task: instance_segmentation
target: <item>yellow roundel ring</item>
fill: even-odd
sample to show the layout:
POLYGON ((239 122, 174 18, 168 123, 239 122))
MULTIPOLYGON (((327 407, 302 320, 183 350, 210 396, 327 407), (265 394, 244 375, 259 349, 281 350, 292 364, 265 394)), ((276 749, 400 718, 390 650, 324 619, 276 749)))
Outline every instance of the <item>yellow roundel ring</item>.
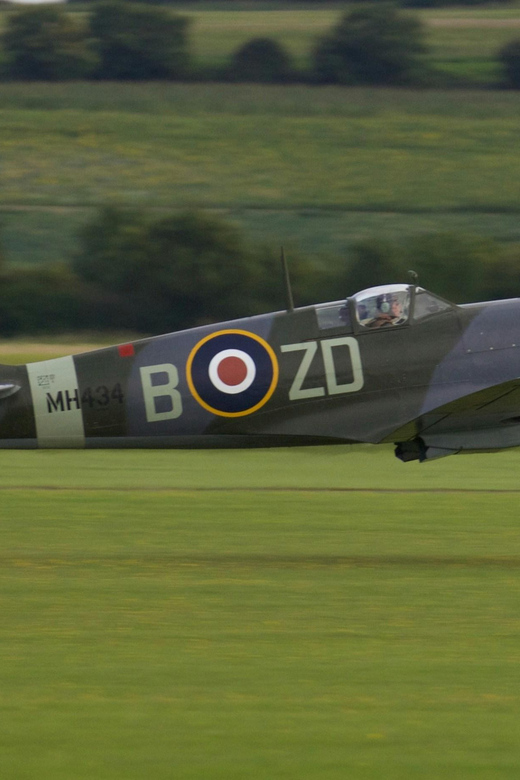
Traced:
POLYGON ((238 417, 251 414, 261 408, 272 396, 277 386, 279 375, 279 368, 277 358, 272 348, 266 341, 256 334, 238 329, 230 329, 215 332, 205 337, 194 346, 189 355, 186 365, 186 374, 188 386, 193 396, 202 407, 214 414, 225 417, 238 417))

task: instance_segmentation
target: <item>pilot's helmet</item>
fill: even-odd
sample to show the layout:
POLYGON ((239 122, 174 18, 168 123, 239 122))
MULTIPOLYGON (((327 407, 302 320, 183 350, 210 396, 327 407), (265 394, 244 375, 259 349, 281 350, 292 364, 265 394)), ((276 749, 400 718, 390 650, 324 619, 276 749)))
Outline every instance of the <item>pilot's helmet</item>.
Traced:
POLYGON ((384 314, 388 314, 390 312, 392 300, 392 296, 387 294, 378 297, 376 302, 377 308, 380 311, 384 314))

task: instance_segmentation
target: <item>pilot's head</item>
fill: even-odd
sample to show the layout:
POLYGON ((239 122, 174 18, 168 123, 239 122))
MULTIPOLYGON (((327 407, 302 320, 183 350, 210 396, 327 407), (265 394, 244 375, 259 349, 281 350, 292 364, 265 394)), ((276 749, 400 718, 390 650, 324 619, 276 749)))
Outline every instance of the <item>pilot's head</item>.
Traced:
POLYGON ((398 298, 394 296, 391 302, 391 308, 390 312, 392 316, 396 317, 400 317, 402 314, 402 306, 401 302, 398 298))

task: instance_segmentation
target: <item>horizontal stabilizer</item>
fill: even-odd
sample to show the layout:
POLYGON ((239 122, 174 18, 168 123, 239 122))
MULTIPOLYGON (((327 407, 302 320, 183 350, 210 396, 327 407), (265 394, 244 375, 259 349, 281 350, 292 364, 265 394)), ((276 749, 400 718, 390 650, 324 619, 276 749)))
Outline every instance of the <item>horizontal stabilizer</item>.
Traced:
POLYGON ((16 384, 0 384, 0 401, 14 394, 20 390, 20 386, 16 384))

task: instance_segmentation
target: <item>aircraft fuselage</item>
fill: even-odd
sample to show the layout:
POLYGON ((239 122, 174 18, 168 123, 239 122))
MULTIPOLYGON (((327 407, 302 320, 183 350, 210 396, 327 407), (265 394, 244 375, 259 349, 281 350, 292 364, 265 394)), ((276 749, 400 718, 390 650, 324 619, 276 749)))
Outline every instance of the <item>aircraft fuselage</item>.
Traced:
POLYGON ((366 306, 382 297, 365 291, 352 299, 196 328, 70 356, 19 366, 0 366, 0 447, 33 448, 286 446, 290 444, 403 442, 407 461, 468 449, 491 449, 520 444, 520 404, 516 410, 516 382, 520 376, 520 299, 455 307, 423 290, 398 286, 408 292, 406 315, 394 326, 371 328, 366 306))

